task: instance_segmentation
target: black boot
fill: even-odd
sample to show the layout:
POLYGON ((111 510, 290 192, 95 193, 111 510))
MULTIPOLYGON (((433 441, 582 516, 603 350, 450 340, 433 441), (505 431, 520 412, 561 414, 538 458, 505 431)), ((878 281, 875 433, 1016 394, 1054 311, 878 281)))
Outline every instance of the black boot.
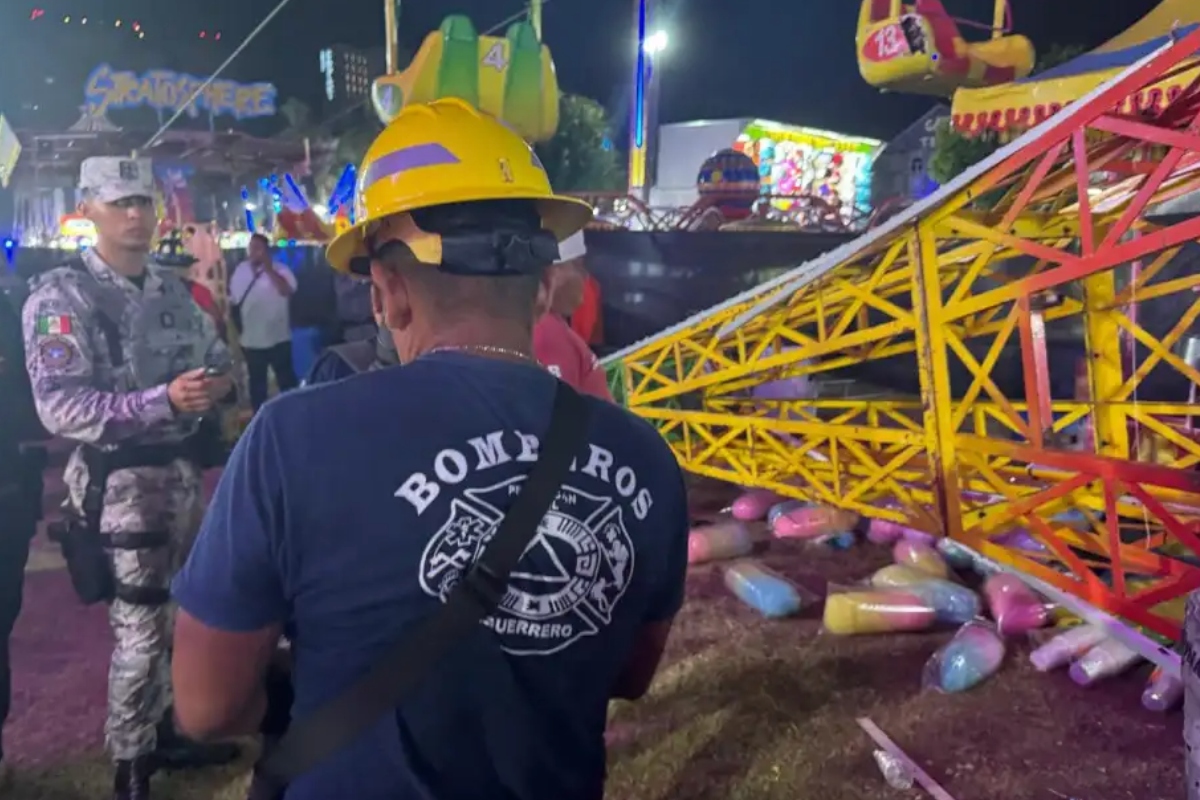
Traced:
POLYGON ((150 756, 144 756, 131 760, 117 761, 114 783, 113 800, 150 800, 150 779, 154 771, 154 759, 150 756))
POLYGON ((231 743, 202 744, 189 739, 179 734, 173 723, 173 713, 169 712, 157 728, 157 746, 155 755, 160 766, 169 769, 183 770, 219 766, 233 762, 240 756, 241 748, 231 743))

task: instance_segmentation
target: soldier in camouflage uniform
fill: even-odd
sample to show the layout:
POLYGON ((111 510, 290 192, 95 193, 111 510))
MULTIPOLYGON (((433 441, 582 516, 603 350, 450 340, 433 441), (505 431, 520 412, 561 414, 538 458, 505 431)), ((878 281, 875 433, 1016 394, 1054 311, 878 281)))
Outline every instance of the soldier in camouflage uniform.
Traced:
POLYGON ((115 644, 110 668, 106 743, 116 763, 115 799, 140 800, 148 797, 150 776, 158 766, 197 766, 231 761, 238 752, 233 746, 203 747, 178 737, 171 725, 169 580, 186 557, 202 516, 202 471, 193 443, 201 417, 230 393, 229 355, 207 316, 194 304, 178 274, 150 260, 150 249, 155 223, 151 166, 147 160, 102 157, 85 159, 81 167, 82 211, 96 226, 97 246, 83 252, 80 259, 37 277, 22 312, 27 364, 39 417, 52 434, 80 442, 65 471, 70 508, 88 542, 95 542, 96 559, 82 559, 63 545, 78 592, 77 573, 99 560, 107 592, 81 597, 87 602, 108 600, 115 644))

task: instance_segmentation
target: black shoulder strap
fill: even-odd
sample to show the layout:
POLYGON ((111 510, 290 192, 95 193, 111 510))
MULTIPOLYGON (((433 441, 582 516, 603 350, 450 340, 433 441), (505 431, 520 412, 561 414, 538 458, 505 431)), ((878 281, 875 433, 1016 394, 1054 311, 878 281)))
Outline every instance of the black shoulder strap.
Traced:
MULTIPOLYGON (((97 309, 96 320, 108 350, 110 362, 114 368, 122 366, 125 361, 124 353, 121 343, 121 338, 119 325, 101 310, 97 309)), ((94 281, 94 278, 81 257, 77 257, 68 261, 64 266, 75 271, 80 272, 94 281)))
POLYGON ((258 769, 259 777, 282 787, 348 744, 411 694, 450 648, 468 636, 498 607, 506 592, 508 581, 556 496, 575 456, 586 441, 590 409, 585 399, 561 380, 557 386, 551 420, 541 443, 539 457, 517 497, 477 561, 463 574, 462 579, 449 593, 443 605, 392 646, 360 680, 305 719, 296 721, 258 769))
POLYGON ((376 349, 372 340, 364 340, 353 342, 345 343, 329 348, 357 373, 365 372, 370 369, 376 358, 376 349))
POLYGON ((258 281, 260 277, 264 274, 265 270, 260 270, 255 272, 251 280, 246 289, 243 293, 240 299, 234 302, 233 305, 240 307, 248 296, 258 281))

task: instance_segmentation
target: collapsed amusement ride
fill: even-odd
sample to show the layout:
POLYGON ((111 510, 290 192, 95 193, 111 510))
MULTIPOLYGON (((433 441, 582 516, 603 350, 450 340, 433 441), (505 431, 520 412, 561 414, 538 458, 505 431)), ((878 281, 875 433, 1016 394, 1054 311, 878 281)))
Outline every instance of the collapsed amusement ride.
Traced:
MULTIPOLYGON (((952 96, 954 126, 967 136, 1002 130, 1008 145, 858 238, 617 352, 608 359, 615 390, 631 410, 656 423, 687 470, 754 489, 732 507, 736 520, 692 532, 695 560, 748 555, 756 537, 745 521, 769 518, 773 536, 845 543, 850 531, 895 544, 897 565, 826 601, 825 628, 841 634, 921 629, 941 623, 966 625, 933 667, 933 682, 949 692, 972 686, 998 667, 1005 634, 1047 625, 1047 603, 1086 625, 1068 629, 1033 655, 1039 669, 1074 663, 1072 675, 1085 684, 1150 660, 1155 666, 1145 705, 1158 709, 1176 705, 1182 694, 1179 652, 1185 600, 1200 584, 1200 440, 1193 417, 1200 374, 1200 244, 1200 6, 1186 0, 1166 0, 1121 36, 1052 70, 1033 76, 1033 45, 1012 31, 1008 3, 998 0, 991 24, 952 18, 939 0, 863 0, 857 42, 862 77, 881 89, 952 96), (947 578, 947 560, 992 575, 983 586, 996 626, 978 623, 979 596, 947 578), (962 32, 974 26, 991 32, 987 40, 969 43, 962 32)), ((731 588, 769 613, 796 610, 805 595, 752 565, 734 564, 726 575, 731 588)))

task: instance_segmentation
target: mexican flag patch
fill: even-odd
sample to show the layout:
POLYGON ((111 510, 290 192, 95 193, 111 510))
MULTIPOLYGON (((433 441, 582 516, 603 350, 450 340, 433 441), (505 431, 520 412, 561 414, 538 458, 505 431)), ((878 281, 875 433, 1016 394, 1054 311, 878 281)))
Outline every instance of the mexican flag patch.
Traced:
POLYGON ((72 331, 72 321, 70 316, 64 315, 42 315, 37 318, 37 332, 41 335, 69 335, 72 331))

